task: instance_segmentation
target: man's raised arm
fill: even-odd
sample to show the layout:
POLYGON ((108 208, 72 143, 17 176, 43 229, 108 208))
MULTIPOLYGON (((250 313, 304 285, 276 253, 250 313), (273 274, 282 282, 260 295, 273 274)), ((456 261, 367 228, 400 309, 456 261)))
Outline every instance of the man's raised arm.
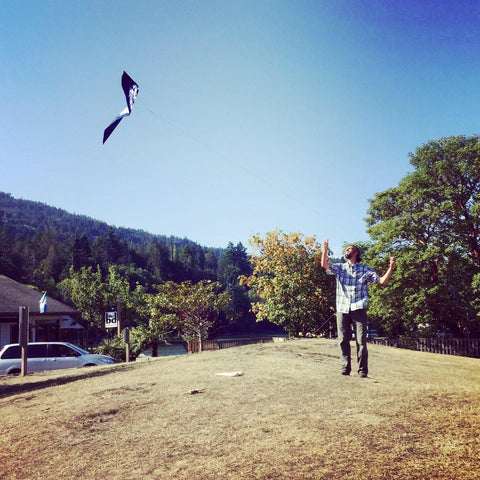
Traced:
POLYGON ((330 268, 328 264, 328 238, 326 238, 323 243, 323 249, 321 259, 321 265, 324 269, 329 270, 330 270, 330 268))
POLYGON ((394 257, 390 257, 390 263, 387 272, 379 279, 377 283, 381 285, 384 285, 389 279, 392 274, 395 264, 395 259, 394 257))

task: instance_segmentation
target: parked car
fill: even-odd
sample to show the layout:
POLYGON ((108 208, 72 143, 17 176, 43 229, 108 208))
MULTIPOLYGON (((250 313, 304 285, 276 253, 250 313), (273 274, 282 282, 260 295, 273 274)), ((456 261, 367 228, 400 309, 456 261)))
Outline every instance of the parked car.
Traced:
MULTIPOLYGON (((92 354, 72 344, 64 342, 37 342, 35 343, 29 343, 27 349, 27 373, 61 369, 103 365, 116 363, 111 356, 92 354)), ((17 374, 21 373, 21 348, 19 344, 10 344, 4 346, 0 352, 0 375, 17 374)))

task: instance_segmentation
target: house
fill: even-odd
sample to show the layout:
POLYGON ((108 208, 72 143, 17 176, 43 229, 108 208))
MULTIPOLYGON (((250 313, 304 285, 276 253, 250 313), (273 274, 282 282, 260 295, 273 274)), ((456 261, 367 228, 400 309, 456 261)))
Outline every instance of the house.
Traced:
POLYGON ((9 343, 18 343, 19 325, 19 307, 29 307, 29 341, 67 341, 81 346, 85 344, 86 331, 81 322, 80 313, 73 308, 59 301, 47 296, 47 307, 45 313, 40 313, 40 301, 43 294, 29 287, 0 274, 0 348, 9 343))

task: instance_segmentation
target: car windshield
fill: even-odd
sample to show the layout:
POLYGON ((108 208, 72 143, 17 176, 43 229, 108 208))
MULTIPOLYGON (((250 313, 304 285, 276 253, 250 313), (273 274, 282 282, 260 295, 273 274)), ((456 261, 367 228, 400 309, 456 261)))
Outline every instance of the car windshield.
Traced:
POLYGON ((92 352, 89 352, 77 346, 72 344, 67 344, 76 350, 77 351, 84 355, 86 354, 90 354, 92 352))

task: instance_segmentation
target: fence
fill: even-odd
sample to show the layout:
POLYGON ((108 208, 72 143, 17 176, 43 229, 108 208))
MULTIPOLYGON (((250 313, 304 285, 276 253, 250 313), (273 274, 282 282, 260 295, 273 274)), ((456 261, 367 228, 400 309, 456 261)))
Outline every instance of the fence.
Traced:
POLYGON ((404 337, 392 338, 379 337, 368 340, 372 343, 426 352, 480 358, 480 339, 460 338, 408 338, 404 337))
MULTIPOLYGON (((208 340, 202 341, 202 351, 209 350, 215 350, 250 344, 261 343, 273 342, 275 338, 271 337, 263 337, 261 338, 233 339, 217 340, 208 340)), ((195 353, 200 351, 200 341, 188 341, 188 353, 195 353)))

